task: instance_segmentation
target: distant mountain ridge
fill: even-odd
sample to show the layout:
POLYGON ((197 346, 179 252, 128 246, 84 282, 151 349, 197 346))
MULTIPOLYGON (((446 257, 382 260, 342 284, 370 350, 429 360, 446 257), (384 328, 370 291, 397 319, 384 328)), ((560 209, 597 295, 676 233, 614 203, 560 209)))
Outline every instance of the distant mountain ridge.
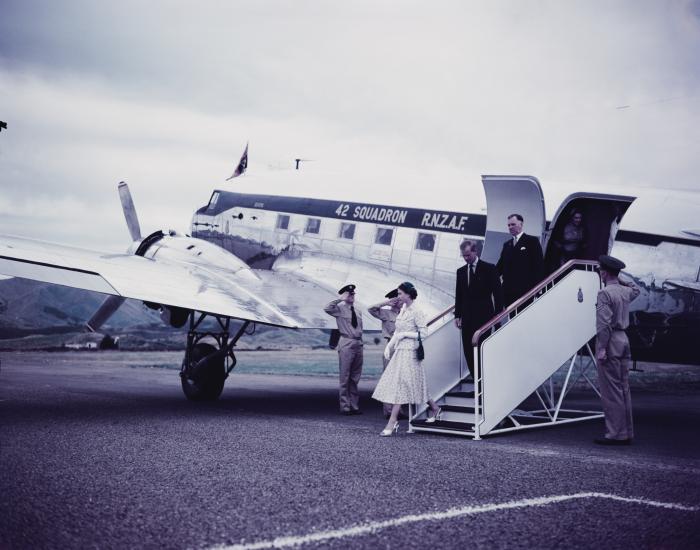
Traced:
MULTIPOLYGON (((105 295, 94 292, 12 277, 11 279, 0 280, 0 329, 44 329, 60 327, 82 328, 104 300, 105 295)), ((147 308, 139 301, 128 299, 105 324, 102 332, 119 331, 127 328, 163 326, 157 312, 147 308)))
MULTIPOLYGON (((0 349, 12 350, 49 349, 59 348, 68 344, 79 344, 99 339, 98 335, 86 334, 85 324, 95 312, 106 296, 99 293, 17 278, 0 280, 0 349)), ((119 309, 101 328, 101 333, 120 337, 120 349, 185 349, 187 328, 177 329, 166 326, 161 320, 157 312, 145 307, 140 301, 127 299, 119 309)), ((256 326, 254 333, 244 335, 237 346, 242 349, 287 349, 299 347, 326 347, 328 342, 328 335, 320 330, 296 330, 278 329, 265 326, 256 326)))

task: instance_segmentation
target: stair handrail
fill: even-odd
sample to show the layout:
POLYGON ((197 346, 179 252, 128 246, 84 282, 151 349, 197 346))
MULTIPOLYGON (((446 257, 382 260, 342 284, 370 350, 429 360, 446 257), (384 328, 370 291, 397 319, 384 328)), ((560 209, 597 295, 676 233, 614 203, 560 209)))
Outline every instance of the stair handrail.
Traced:
MULTIPOLYGON (((490 320, 475 333, 475 337, 490 328, 509 313, 521 306, 526 301, 535 295, 555 279, 569 270, 574 265, 586 265, 597 266, 598 262, 591 260, 578 260, 574 259, 568 261, 553 273, 548 276, 515 302, 490 320)), ((427 326, 431 326, 447 315, 454 311, 455 306, 453 305, 438 314, 427 322, 427 326)))
POLYGON ((475 332, 471 342, 473 346, 477 346, 481 337, 501 321, 507 318, 530 299, 535 297, 539 292, 543 290, 551 283, 575 267, 580 266, 598 266, 598 262, 593 260, 583 260, 573 259, 568 261, 555 271, 510 305, 501 312, 497 314, 475 332))
POLYGON ((453 312, 455 308, 454 304, 448 308, 442 312, 437 315, 427 322, 428 327, 435 323, 445 316, 453 312))

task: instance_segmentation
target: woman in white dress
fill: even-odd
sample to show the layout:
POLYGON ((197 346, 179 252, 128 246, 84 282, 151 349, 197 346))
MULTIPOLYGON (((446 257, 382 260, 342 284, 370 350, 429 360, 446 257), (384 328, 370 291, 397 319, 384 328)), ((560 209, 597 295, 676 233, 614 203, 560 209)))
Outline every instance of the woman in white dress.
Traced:
POLYGON ((384 403, 392 403, 392 410, 386 427, 380 435, 389 436, 398 431, 398 416, 402 404, 413 403, 428 403, 433 413, 427 422, 434 422, 441 410, 430 397, 428 393, 426 378, 422 363, 417 357, 416 351, 419 345, 418 338, 427 335, 427 322, 425 314, 414 303, 418 293, 411 282, 405 282, 398 286, 398 297, 402 308, 396 319, 395 333, 385 348, 385 356, 391 358, 371 397, 384 403))

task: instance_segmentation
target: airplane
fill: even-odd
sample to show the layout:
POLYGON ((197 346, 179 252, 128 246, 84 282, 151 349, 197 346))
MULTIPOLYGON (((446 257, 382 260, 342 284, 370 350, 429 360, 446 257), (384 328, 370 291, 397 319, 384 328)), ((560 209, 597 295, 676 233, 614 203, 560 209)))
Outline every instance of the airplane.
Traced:
MULTIPOLYGON (((159 311, 164 322, 177 328, 189 323, 186 349, 180 374, 184 394, 191 400, 217 400, 225 381, 236 363, 234 345, 255 323, 291 329, 332 329, 335 321, 323 312, 323 306, 337 296, 337 289, 350 282, 358 285, 358 306, 372 304, 404 280, 412 280, 419 290, 421 306, 431 318, 437 318, 453 305, 456 269, 463 264, 458 245, 465 237, 483 241, 482 258, 495 263, 507 235, 506 218, 516 212, 525 217, 525 231, 540 238, 550 272, 559 267, 556 243, 573 210, 583 213, 587 234, 586 259, 610 252, 627 263, 626 273, 642 288, 642 295, 633 303, 629 333, 635 359, 699 364, 700 312, 700 230, 697 225, 700 194, 691 191, 610 189, 580 188, 572 192, 562 185, 548 186, 546 196, 538 179, 531 176, 482 176, 483 193, 474 185, 424 181, 419 175, 386 185, 386 177, 345 176, 306 169, 257 175, 247 173, 230 184, 236 190, 214 189, 207 202, 193 213, 190 235, 162 229, 143 237, 129 188, 123 181, 117 186, 132 243, 124 254, 109 254, 14 236, 0 235, 0 272, 4 274, 100 292, 109 296, 85 326, 96 332, 128 297, 159 311), (555 205, 554 213, 547 219, 544 204, 555 205), (204 326, 207 319, 216 320, 216 329, 204 326), (234 335, 231 320, 242 321, 234 335)), ((365 330, 379 330, 379 322, 366 315, 365 330)))

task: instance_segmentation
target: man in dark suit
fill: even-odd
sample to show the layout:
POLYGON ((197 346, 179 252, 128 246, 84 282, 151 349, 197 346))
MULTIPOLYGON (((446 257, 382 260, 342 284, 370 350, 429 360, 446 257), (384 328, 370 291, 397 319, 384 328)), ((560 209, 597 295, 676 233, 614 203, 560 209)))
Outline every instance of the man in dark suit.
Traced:
POLYGON ((474 373, 472 339, 474 333, 497 313, 503 310, 503 302, 501 284, 496 268, 493 264, 481 260, 478 256, 478 242, 470 240, 465 240, 460 245, 461 252, 466 264, 457 270, 457 275, 455 297, 455 324, 462 332, 463 347, 469 371, 473 379, 474 373))
POLYGON ((500 257, 496 265, 498 272, 502 278, 504 299, 506 306, 510 305, 540 282, 544 277, 544 265, 543 252, 538 238, 524 233, 523 228, 524 217, 518 213, 508 216, 508 228, 512 238, 504 243, 500 257))

